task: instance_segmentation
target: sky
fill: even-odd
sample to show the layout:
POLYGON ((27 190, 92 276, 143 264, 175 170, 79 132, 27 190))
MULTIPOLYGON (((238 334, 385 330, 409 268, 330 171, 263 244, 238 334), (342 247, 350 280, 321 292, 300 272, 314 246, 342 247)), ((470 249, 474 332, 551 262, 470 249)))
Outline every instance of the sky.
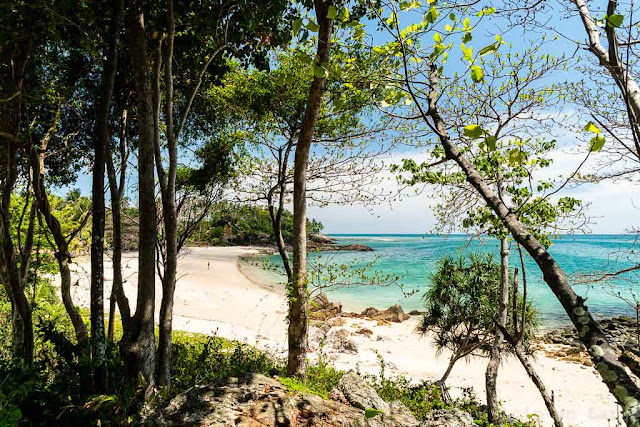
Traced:
MULTIPOLYGON (((371 206, 352 206, 330 205, 326 207, 309 206, 308 216, 320 220, 325 226, 324 231, 329 234, 380 234, 407 233, 411 234, 428 233, 434 231, 435 221, 432 207, 439 196, 431 189, 427 189, 418 195, 407 193, 399 200, 371 206)), ((564 190, 561 195, 578 197, 587 207, 587 214, 590 219, 588 227, 583 231, 598 234, 615 234, 627 232, 637 225, 638 211, 640 207, 640 195, 638 184, 622 180, 617 182, 607 181, 564 190)), ((556 133, 560 134, 559 147, 552 155, 554 166, 548 170, 554 177, 565 176, 574 170, 583 158, 585 139, 574 127, 570 129, 557 128, 556 133)), ((580 22, 576 17, 556 23, 562 26, 562 37, 544 47, 552 54, 575 51, 576 45, 571 39, 580 40, 584 39, 580 22)), ((505 34, 504 39, 517 50, 524 50, 528 45, 528 40, 539 38, 542 32, 533 33, 514 30, 505 34)), ((490 25, 478 27, 474 32, 474 46, 478 51, 484 40, 492 40, 495 28, 495 21, 489 21, 490 25)), ((426 154, 418 148, 393 154, 384 160, 386 164, 397 163, 404 158, 411 158, 419 161, 426 158, 426 154)), ((85 195, 90 193, 90 177, 84 173, 74 187, 79 187, 85 195)), ((390 172, 383 186, 385 190, 398 189, 390 172)), ((588 171, 597 165, 598 157, 594 155, 585 165, 583 170, 588 171)), ((582 79, 579 71, 570 69, 565 78, 582 79)), ((575 123, 587 122, 588 118, 577 117, 575 123)), ((385 42, 385 34, 378 34, 379 42, 385 42)), ((553 27, 546 34, 551 38, 554 34, 553 27)), ((451 68, 459 70, 461 65, 452 64, 451 68)), ((587 53, 579 53, 588 61, 587 53)), ((135 194, 129 194, 130 198, 135 199, 135 194)))

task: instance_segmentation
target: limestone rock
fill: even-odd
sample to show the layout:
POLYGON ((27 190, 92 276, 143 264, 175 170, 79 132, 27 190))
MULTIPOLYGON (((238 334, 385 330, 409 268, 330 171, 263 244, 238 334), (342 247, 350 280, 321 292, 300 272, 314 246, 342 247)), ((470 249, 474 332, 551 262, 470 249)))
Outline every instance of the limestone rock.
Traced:
POLYGON ((345 329, 338 329, 329 333, 325 341, 328 347, 341 352, 350 353, 357 353, 358 349, 356 344, 350 337, 349 332, 345 329))

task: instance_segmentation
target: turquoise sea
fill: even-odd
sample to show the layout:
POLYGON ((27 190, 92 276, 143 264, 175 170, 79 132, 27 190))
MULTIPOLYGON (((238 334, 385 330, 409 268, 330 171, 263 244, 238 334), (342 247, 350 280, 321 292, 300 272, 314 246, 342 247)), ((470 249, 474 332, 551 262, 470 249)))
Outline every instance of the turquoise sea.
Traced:
MULTIPOLYGON (((418 290, 412 296, 406 297, 398 286, 365 286, 337 290, 329 293, 330 299, 341 301, 346 310, 357 311, 370 306, 385 308, 398 303, 407 311, 422 308, 422 296, 429 285, 430 275, 439 259, 447 254, 455 256, 472 251, 492 252, 499 261, 499 241, 488 237, 470 239, 467 235, 392 235, 384 234, 356 235, 334 234, 340 243, 362 243, 374 248, 374 252, 323 252, 310 254, 310 261, 316 263, 349 263, 353 262, 364 263, 378 259, 374 268, 384 273, 399 274, 405 291, 418 290)), ((612 295, 618 292, 629 300, 633 291, 640 299, 640 273, 630 273, 605 282, 584 284, 584 276, 598 274, 630 267, 640 262, 640 258, 635 252, 639 243, 635 235, 577 235, 556 237, 549 251, 570 278, 576 292, 587 299, 587 305, 596 317, 609 317, 623 314, 635 316, 635 310, 630 304, 612 295)), ((543 280, 537 265, 524 252, 527 274, 528 294, 539 311, 543 328, 557 327, 568 323, 566 314, 554 295, 543 280)), ((511 267, 520 266, 520 261, 516 248, 512 243, 510 254, 511 267)), ((272 257, 277 263, 278 257, 272 257)))

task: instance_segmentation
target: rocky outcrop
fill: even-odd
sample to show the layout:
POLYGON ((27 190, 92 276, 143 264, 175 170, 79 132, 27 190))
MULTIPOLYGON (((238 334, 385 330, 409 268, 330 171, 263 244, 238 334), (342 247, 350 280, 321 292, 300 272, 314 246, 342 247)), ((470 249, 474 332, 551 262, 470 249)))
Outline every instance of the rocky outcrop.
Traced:
POLYGON ((470 419, 470 415, 457 411, 435 411, 449 414, 436 414, 427 422, 419 423, 401 402, 387 403, 378 396, 374 389, 355 373, 349 373, 344 375, 337 389, 332 391, 328 400, 316 395, 300 392, 291 394, 277 379, 259 375, 250 375, 243 378, 232 378, 223 384, 194 387, 172 399, 168 406, 158 410, 145 420, 145 425, 156 426, 239 426, 243 427, 266 426, 314 426, 321 427, 338 426, 342 427, 355 426, 386 427, 451 426, 468 427, 458 421, 470 419), (451 420, 452 424, 432 424, 442 420, 451 420), (371 410, 382 411, 377 414, 371 414, 371 410))
POLYGON ((391 322, 400 323, 410 318, 410 316, 405 313, 400 305, 396 304, 383 311, 378 310, 374 307, 370 307, 364 310, 360 315, 360 317, 372 320, 387 322, 391 322))
POLYGON ((311 235, 307 242, 307 247, 308 251, 373 251, 372 247, 362 244, 341 244, 335 239, 325 235, 311 235))

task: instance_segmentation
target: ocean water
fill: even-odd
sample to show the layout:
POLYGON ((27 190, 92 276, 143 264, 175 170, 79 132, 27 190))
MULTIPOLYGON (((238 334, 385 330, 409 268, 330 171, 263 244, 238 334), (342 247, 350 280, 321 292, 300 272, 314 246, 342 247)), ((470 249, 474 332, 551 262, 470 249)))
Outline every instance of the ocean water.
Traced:
MULTIPOLYGON (((330 252, 310 253, 310 263, 323 264, 330 263, 362 265, 377 260, 372 268, 380 272, 399 275, 404 290, 397 286, 357 286, 328 292, 330 299, 341 301, 346 310, 359 311, 367 307, 385 308, 397 303, 406 311, 422 309, 422 298, 429 285, 430 276, 440 258, 446 255, 456 256, 473 251, 492 252, 499 262, 499 241, 488 237, 471 239, 464 235, 352 235, 338 234, 333 236, 342 244, 357 243, 365 244, 373 248, 374 252, 330 252), (405 292, 416 291, 413 295, 406 297, 405 292)), ((632 293, 640 298, 640 273, 633 272, 602 282, 587 284, 584 277, 631 267, 640 262, 640 256, 635 251, 638 247, 637 235, 578 235, 557 237, 549 250, 569 278, 576 292, 587 299, 586 303, 595 317, 609 317, 619 315, 635 315, 632 293), (627 302, 615 296, 618 292, 627 302)), ((524 251, 529 299, 534 303, 539 312, 543 329, 569 324, 566 313, 544 281, 536 265, 524 251)), ((510 268, 521 266, 517 250, 512 242, 510 253, 510 268)), ((280 259, 274 255, 271 260, 277 263, 280 259)), ((273 274, 269 274, 270 280, 278 280, 273 274)))

